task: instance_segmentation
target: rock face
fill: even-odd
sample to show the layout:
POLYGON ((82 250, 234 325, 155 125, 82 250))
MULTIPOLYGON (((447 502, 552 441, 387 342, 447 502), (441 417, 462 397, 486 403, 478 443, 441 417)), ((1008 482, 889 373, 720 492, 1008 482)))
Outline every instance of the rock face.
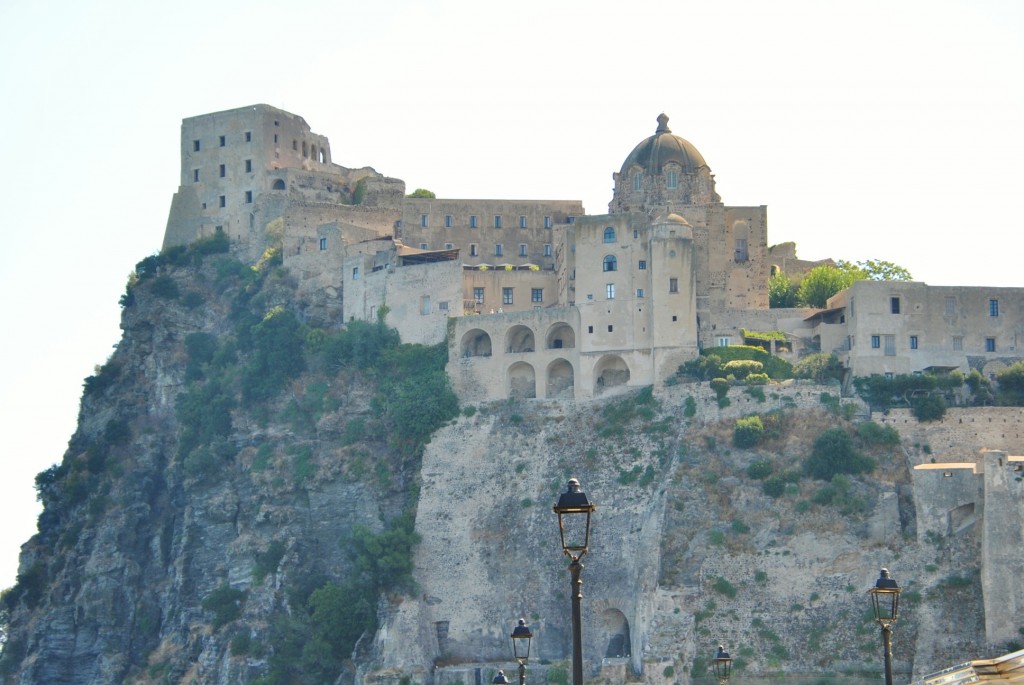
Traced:
MULTIPOLYGON (((896 627, 897 668, 905 677, 1001 649, 1019 621, 991 596, 1021 569, 1021 546, 1007 548, 1022 512, 1020 474, 961 475, 938 484, 910 468, 928 459, 929 427, 907 422, 901 444, 865 448, 879 464, 873 474, 827 484, 800 476, 800 463, 817 435, 836 424, 856 434, 856 425, 829 412, 819 398, 826 388, 798 385, 770 388, 767 399, 733 388, 731 406, 721 409, 706 385, 680 385, 580 402, 549 400, 468 407, 435 433, 421 453, 402 442, 388 402, 403 389, 329 362, 330 331, 285 272, 271 264, 251 274, 225 256, 188 253, 149 267, 126 295, 121 345, 101 372, 87 380, 77 431, 61 464, 39 475, 38 486, 45 506, 37 533, 23 548, 18 585, 3 596, 10 616, 0 678, 18 684, 207 683, 218 685, 305 682, 481 683, 510 662, 509 632, 523 616, 535 634, 530 672, 563 683, 570 646, 568 575, 551 506, 574 475, 598 507, 583 576, 584 657, 588 679, 621 682, 627 675, 658 685, 685 683, 702 675, 713 645, 725 641, 748 676, 877 671, 880 646, 864 592, 886 565, 904 588, 904 617, 896 627), (329 622, 358 612, 354 605, 324 617, 318 588, 352 588, 353 578, 394 572, 396 537, 386 537, 404 512, 413 512, 419 543, 411 560, 415 587, 396 585, 359 598, 376 630, 341 638, 352 627, 329 622), (732 447, 734 420, 752 413, 772 418, 770 437, 751 450, 732 447), (774 497, 747 469, 755 461, 768 462, 780 488, 774 497), (320 659, 313 648, 324 634, 350 652, 320 659), (272 329, 282 311, 292 312, 301 329, 272 329), (263 392, 278 368, 295 369, 271 392, 263 392)), ((937 428, 944 446, 974 455, 981 447, 1009 448, 1024 421, 1021 410, 1003 410, 999 440, 982 430, 954 440, 937 428)))

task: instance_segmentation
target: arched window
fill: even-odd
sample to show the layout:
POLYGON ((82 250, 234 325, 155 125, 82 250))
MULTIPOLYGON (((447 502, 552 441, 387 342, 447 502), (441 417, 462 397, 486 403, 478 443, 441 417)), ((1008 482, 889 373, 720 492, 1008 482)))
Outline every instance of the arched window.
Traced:
POLYGON ((607 227, 604 231, 604 235, 603 239, 604 243, 612 243, 616 242, 615 229, 612 227, 607 227))
POLYGON ((675 170, 671 170, 667 172, 667 188, 673 190, 678 189, 678 174, 675 170))
POLYGON ((603 271, 608 272, 617 271, 617 261, 615 256, 611 255, 604 256, 603 265, 603 271))
POLYGON ((637 171, 634 177, 634 191, 638 192, 642 190, 643 173, 641 171, 637 171))

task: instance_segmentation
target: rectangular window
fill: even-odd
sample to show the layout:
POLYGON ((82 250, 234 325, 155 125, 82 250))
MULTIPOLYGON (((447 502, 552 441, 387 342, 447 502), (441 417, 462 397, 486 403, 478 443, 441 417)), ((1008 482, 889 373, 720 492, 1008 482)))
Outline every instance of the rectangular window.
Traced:
POLYGON ((956 297, 945 297, 945 316, 954 316, 956 312, 956 297))
POLYGON ((224 164, 220 164, 219 167, 219 176, 222 178, 226 177, 226 165, 224 164))
POLYGON ((277 145, 279 141, 278 136, 279 135, 275 133, 273 139, 275 145, 277 145))
POLYGON ((223 208, 226 207, 226 196, 222 195, 220 196, 219 197, 219 207, 223 208))
POLYGON ((524 257, 528 256, 528 248, 527 244, 520 244, 519 247, 519 256, 524 257))
POLYGON ((252 171, 252 161, 251 159, 247 159, 244 163, 246 173, 251 173, 252 171))
POLYGON ((428 227, 428 214, 421 214, 421 227, 425 228, 428 227))
POLYGON ((999 317, 999 303, 998 299, 989 299, 989 315, 992 317, 999 317))
POLYGON ((319 249, 324 252, 327 248, 327 238, 322 236, 319 240, 319 249))
POLYGON ((251 131, 246 131, 244 134, 244 138, 245 142, 249 143, 252 139, 252 135, 251 131))
POLYGON ((890 297, 890 310, 892 314, 900 314, 900 297, 890 297))
POLYGON ((293 151, 297 151, 298 149, 298 141, 293 139, 293 151))
POLYGON ((474 287, 473 294, 474 300, 476 304, 484 304, 485 290, 483 287, 474 287))
POLYGON ((502 228, 502 216, 500 215, 495 215, 494 220, 494 226, 497 230, 502 228))
POLYGON ((726 336, 718 338, 717 342, 719 347, 726 347, 730 346, 731 338, 726 336))
POLYGON ((884 335, 884 354, 887 356, 895 356, 895 335, 884 335))
POLYGON ((634 239, 638 239, 639 237, 639 231, 638 229, 634 229, 633 232, 633 237, 634 239))
POLYGON ((672 170, 667 173, 666 185, 668 189, 673 190, 678 189, 678 172, 672 170))
POLYGON ((547 229, 551 229, 552 227, 552 220, 551 216, 545 216, 544 219, 544 228, 547 229))
POLYGON ((449 309, 449 302, 447 301, 443 301, 438 303, 438 310, 441 311, 448 311, 449 309))
POLYGON ((615 299, 615 284, 611 283, 606 285, 606 299, 615 299))
POLYGON ((953 336, 952 341, 952 346, 954 351, 962 351, 963 347, 963 336, 953 336))
POLYGON ((543 256, 547 257, 551 257, 552 255, 552 245, 550 244, 545 244, 543 248, 543 256))
POLYGON ((678 293, 678 278, 669 278, 669 293, 678 293))
POLYGON ((470 228, 477 228, 478 226, 478 217, 475 215, 471 215, 470 218, 470 228))
POLYGON ((645 294, 643 288, 640 288, 636 289, 636 296, 639 300, 639 298, 644 298, 645 294))
POLYGON ((200 140, 194 140, 193 143, 193 150, 196 151, 200 151, 201 147, 201 145, 200 140))
POLYGON ((419 248, 422 250, 428 250, 429 248, 428 244, 426 243, 420 243, 419 248))
POLYGON ((453 243, 445 243, 445 249, 448 250, 454 249, 453 248, 453 243))
POLYGON ((872 349, 881 349, 881 335, 871 335, 871 345, 872 349))
POLYGON ((911 350, 918 350, 918 336, 912 334, 909 338, 909 346, 911 350))
POLYGON ((513 304, 513 288, 509 287, 503 287, 502 290, 502 298, 503 304, 508 305, 513 304))
POLYGON ((591 325, 592 326, 588 326, 588 333, 593 333, 593 326, 591 325))
POLYGON ((253 202, 253 191, 249 190, 248 190, 246 191, 245 192, 245 203, 249 204, 253 202))
POLYGON ((531 301, 534 303, 543 303, 543 288, 531 288, 531 301))
POLYGON ((222 135, 220 136, 219 137, 219 143, 220 147, 222 147, 226 146, 226 136, 222 135))
POLYGON ((635 175, 633 181, 634 179, 634 191, 639 193, 642 189, 643 176, 642 172, 637 171, 635 175))
POLYGON ((193 182, 199 182, 200 178, 200 170, 198 169, 194 169, 193 172, 193 182))
POLYGON ((523 229, 527 228, 527 217, 524 215, 520 215, 519 218, 519 228, 523 229))
POLYGON ((452 215, 445 215, 444 224, 445 228, 451 228, 452 226, 452 215))
POLYGON ((478 256, 478 245, 476 244, 470 244, 470 257, 474 257, 478 256))
POLYGON ((503 256, 503 248, 502 244, 495 244, 495 247, 494 252, 495 256, 503 256))
POLYGON ((744 262, 748 261, 747 239, 737 238, 735 240, 734 257, 734 261, 739 262, 744 262))
POLYGON ((421 315, 428 315, 431 310, 431 304, 429 295, 425 295, 421 297, 420 309, 421 315))
POLYGON ((359 267, 354 267, 352 270, 352 280, 359 280, 360 278, 360 271, 359 267))
POLYGON ((647 264, 646 260, 639 260, 638 265, 638 269, 641 270, 646 270, 647 266, 647 264))
POLYGON ((985 352, 996 352, 996 339, 993 337, 987 337, 985 340, 985 352))

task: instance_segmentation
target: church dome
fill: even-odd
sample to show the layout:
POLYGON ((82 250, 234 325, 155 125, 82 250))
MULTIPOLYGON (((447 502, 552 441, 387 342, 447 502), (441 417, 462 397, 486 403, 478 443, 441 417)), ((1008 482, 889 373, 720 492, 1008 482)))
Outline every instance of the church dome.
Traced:
POLYGON ((690 174, 707 165, 699 151, 687 140, 672 134, 668 126, 668 117, 663 113, 657 118, 658 126, 655 134, 637 145, 623 163, 620 174, 625 177, 632 166, 639 165, 645 173, 660 174, 666 163, 674 162, 680 165, 682 173, 690 174))

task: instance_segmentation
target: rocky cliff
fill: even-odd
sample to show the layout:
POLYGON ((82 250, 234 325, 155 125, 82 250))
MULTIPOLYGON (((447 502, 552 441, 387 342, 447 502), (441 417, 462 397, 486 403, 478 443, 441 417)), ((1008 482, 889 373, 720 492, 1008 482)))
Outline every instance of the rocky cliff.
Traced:
MULTIPOLYGON (((458 408, 443 382, 444 349, 401 346, 384 323, 337 329, 269 252, 255 267, 239 264, 213 241, 144 260, 123 299, 123 338, 114 355, 85 385, 78 428, 62 461, 36 479, 44 509, 37 534, 23 548, 18 584, 3 595, 10 622, 0 678, 18 684, 193 683, 480 683, 509 661, 508 635, 517 617, 526 617, 535 634, 531 677, 562 683, 569 651, 568 578, 551 507, 570 475, 578 477, 598 507, 584 578, 584 648, 589 679, 682 684, 701 678, 713 643, 728 642, 747 676, 877 672, 880 646, 864 593, 885 564, 904 587, 904 613, 896 632, 898 671, 922 673, 1004 647, 987 636, 983 578, 1002 570, 983 567, 981 526, 984 482, 958 474, 952 495, 912 477, 911 467, 930 458, 928 425, 899 427, 908 437, 878 441, 859 405, 844 413, 822 396, 835 390, 805 385, 771 386, 759 393, 734 387, 724 408, 705 386, 684 384, 579 403, 529 401, 458 408), (819 434, 839 425, 878 466, 871 474, 825 482, 802 476, 801 465, 819 434), (768 429, 756 447, 733 446, 737 417, 762 415, 768 429)), ((1019 410, 1007 410, 1012 430, 953 439, 950 449, 1013 448, 1024 419, 1019 410)), ((1003 505, 1020 517, 1021 481, 1010 477, 1003 505)), ((1019 564, 1019 554, 996 554, 1002 566, 1019 564)))

